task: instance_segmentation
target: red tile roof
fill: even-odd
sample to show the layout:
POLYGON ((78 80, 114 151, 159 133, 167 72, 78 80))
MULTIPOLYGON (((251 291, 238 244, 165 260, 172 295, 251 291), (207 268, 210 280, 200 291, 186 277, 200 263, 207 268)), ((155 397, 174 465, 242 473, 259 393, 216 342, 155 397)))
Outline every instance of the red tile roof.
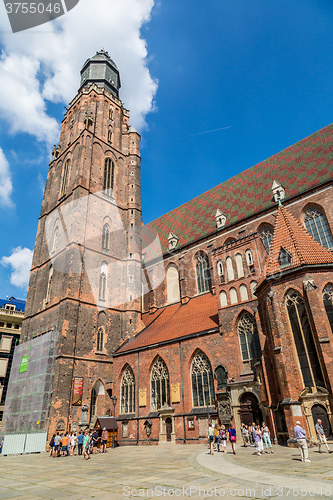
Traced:
POLYGON ((142 315, 142 319, 147 326, 141 332, 124 344, 116 351, 115 355, 133 350, 139 348, 151 346, 163 342, 178 339, 193 334, 202 332, 216 328, 219 324, 217 304, 217 298, 210 293, 194 297, 186 304, 177 303, 163 308, 151 315, 148 313, 142 315))
POLYGON ((285 249, 291 256, 291 265, 284 269, 290 269, 305 265, 326 264, 333 264, 333 253, 315 240, 305 228, 290 212, 285 206, 281 206, 278 210, 273 236, 268 259, 262 276, 258 284, 259 284, 267 277, 281 272, 279 261, 279 256, 281 248, 285 249))
MULTIPOLYGON (((264 161, 248 169, 146 225, 147 232, 158 232, 164 254, 168 249, 167 237, 171 231, 179 238, 180 247, 215 232, 216 228, 215 214, 218 207, 225 212, 227 217, 226 227, 249 216, 254 215, 273 206, 271 186, 274 180, 278 181, 286 190, 286 197, 290 198, 333 179, 333 123, 264 161)), ((143 237, 145 245, 145 231, 143 237)))

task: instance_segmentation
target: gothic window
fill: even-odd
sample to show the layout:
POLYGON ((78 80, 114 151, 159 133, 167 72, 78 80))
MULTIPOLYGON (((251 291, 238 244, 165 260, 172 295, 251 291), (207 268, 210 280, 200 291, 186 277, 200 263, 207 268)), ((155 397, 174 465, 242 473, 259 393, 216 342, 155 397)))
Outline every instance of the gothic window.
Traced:
POLYGON ((111 145, 112 141, 112 130, 109 130, 108 133, 108 141, 111 145))
POLYGON ((98 329, 97 336, 97 351, 99 352, 103 352, 104 350, 104 331, 103 327, 101 327, 98 329))
POLYGON ((54 231, 53 241, 52 246, 52 254, 56 252, 57 248, 57 244, 59 233, 59 228, 57 225, 54 231))
POLYGON ((101 266, 100 278, 99 285, 99 299, 105 301, 106 299, 107 276, 107 263, 105 262, 103 262, 101 266))
POLYGON ((238 278, 243 277, 244 275, 243 263, 242 259, 242 255, 238 253, 239 254, 236 254, 235 258, 237 270, 237 274, 238 278))
POLYGON ((228 381, 228 373, 226 369, 223 365, 219 365, 215 370, 215 377, 217 381, 217 390, 220 390, 226 388, 228 381))
POLYGON ((70 159, 67 159, 65 163, 63 171, 62 178, 60 193, 60 197, 62 197, 66 194, 69 176, 70 166, 70 159))
POLYGON ((114 185, 114 165, 113 161, 109 158, 105 158, 104 171, 104 176, 103 189, 106 195, 111 196, 112 196, 113 189, 114 185))
POLYGON ((91 392, 91 396, 90 413, 90 420, 92 421, 93 419, 96 415, 96 410, 97 394, 96 390, 93 388, 91 392))
POLYGON ((228 281, 231 281, 235 279, 234 276, 233 264, 232 259, 229 255, 226 259, 227 271, 228 277, 228 281))
POLYGON ((238 299, 237 292, 235 288, 231 288, 229 292, 230 294, 230 304, 232 305, 238 303, 238 299))
POLYGON ((311 207, 306 211, 304 220, 305 226, 308 232, 320 243, 325 247, 329 249, 333 249, 333 241, 330 229, 327 222, 326 218, 323 212, 317 208, 311 207))
POLYGON ((170 305, 170 303, 179 302, 180 300, 179 276, 178 268, 174 265, 173 264, 168 267, 166 275, 167 287, 167 301, 170 305))
POLYGON ((271 227, 267 226, 266 225, 260 233, 260 237, 263 244, 267 252, 268 254, 269 252, 272 240, 273 234, 273 230, 271 227))
POLYGON ((102 244, 102 251, 107 252, 109 251, 110 245, 110 228, 108 224, 107 223, 103 225, 102 244))
POLYGON ((169 375, 167 367, 164 361, 161 357, 158 357, 155 362, 152 369, 151 378, 151 406, 152 410, 157 410, 163 407, 164 405, 169 406, 170 404, 170 396, 169 379, 169 375))
POLYGON ((209 264, 208 257, 205 253, 201 252, 196 256, 196 268, 197 286, 199 294, 211 290, 211 280, 209 264))
POLYGON ((317 386, 325 387, 324 386, 323 378, 317 352, 314 341, 304 301, 300 294, 293 290, 291 290, 286 297, 286 305, 298 357, 304 384, 305 387, 311 388, 317 386))
POLYGON ((256 281, 252 281, 250 284, 251 294, 252 298, 256 298, 255 294, 256 286, 257 288, 257 283, 256 281))
POLYGON ((281 247, 279 254, 278 261, 280 265, 280 268, 283 269, 291 266, 291 255, 285 248, 281 247))
POLYGON ((242 284, 239 289, 240 293, 240 295, 241 301, 245 301, 249 300, 248 293, 248 291, 246 285, 242 284))
POLYGON ((259 359, 261 356, 261 350, 258 331, 255 319, 249 312, 245 312, 241 317, 238 323, 238 332, 241 350, 242 357, 243 361, 248 361, 254 359, 259 359))
POLYGON ((251 272, 254 268, 254 263, 252 253, 250 249, 246 250, 245 255, 247 264, 251 272))
POLYGON ((121 414, 135 413, 135 381, 133 372, 130 366, 127 366, 123 373, 121 381, 121 414))
POLYGON ((46 297, 45 302, 46 304, 50 302, 51 288, 53 276, 53 268, 51 265, 49 272, 47 288, 46 297))
POLYGON ((219 282, 222 283, 224 283, 224 273, 223 264, 222 260, 218 260, 217 265, 217 273, 219 278, 219 282))
POLYGON ((193 405, 196 407, 200 406, 215 405, 215 400, 214 383, 212 370, 210 362, 207 356, 200 350, 194 358, 192 363, 191 372, 192 387, 193 405))
POLYGON ((325 308, 329 321, 332 331, 333 333, 333 286, 330 284, 325 287, 323 291, 323 299, 325 308))
POLYGON ((92 119, 88 118, 85 118, 84 121, 85 128, 90 131, 91 131, 93 126, 93 122, 92 119))
POLYGON ((222 291, 220 294, 220 303, 221 307, 224 307, 228 305, 227 299, 227 295, 225 291, 222 291))
POLYGON ((113 118, 113 108, 114 107, 110 106, 109 111, 109 119, 112 120, 113 118))

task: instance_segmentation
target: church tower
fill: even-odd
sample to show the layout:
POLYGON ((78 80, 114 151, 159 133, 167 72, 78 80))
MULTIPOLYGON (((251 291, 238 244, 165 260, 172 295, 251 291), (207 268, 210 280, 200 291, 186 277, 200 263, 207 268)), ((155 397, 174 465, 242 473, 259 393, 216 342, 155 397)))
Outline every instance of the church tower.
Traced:
POLYGON ((141 214, 140 181, 140 136, 134 128, 129 126, 129 115, 119 98, 120 79, 118 67, 103 49, 85 63, 81 72, 81 85, 78 93, 69 105, 62 123, 59 144, 52 152, 38 227, 21 338, 26 342, 53 330, 58 332, 59 338, 55 360, 52 399, 49 413, 48 434, 58 430, 76 430, 80 424, 93 423, 96 416, 110 414, 112 388, 112 354, 123 338, 133 336, 138 329, 141 315, 141 245, 140 236, 141 214))

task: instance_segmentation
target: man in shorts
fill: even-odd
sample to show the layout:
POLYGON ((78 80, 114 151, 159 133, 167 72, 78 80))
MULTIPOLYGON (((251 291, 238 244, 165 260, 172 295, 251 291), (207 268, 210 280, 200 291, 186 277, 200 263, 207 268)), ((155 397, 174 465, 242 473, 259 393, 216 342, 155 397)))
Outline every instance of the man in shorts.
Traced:
POLYGON ((319 449, 319 453, 322 453, 321 449, 321 445, 324 444, 326 446, 328 453, 332 453, 333 451, 330 450, 328 445, 327 440, 325 435, 324 430, 322 426, 322 422, 319 418, 315 426, 315 429, 317 434, 319 449))
POLYGON ((62 456, 67 456, 67 450, 68 436, 67 438, 66 433, 64 433, 62 437, 62 456))
POLYGON ((101 437, 101 452, 104 453, 106 452, 106 448, 108 437, 108 432, 104 426, 101 437))
POLYGON ((60 451, 61 435, 60 437, 59 432, 57 432, 56 436, 54 438, 54 447, 53 456, 54 458, 60 456, 60 451))
POLYGON ((98 452, 97 447, 98 443, 99 435, 97 431, 97 430, 93 433, 92 438, 92 446, 93 444, 92 454, 96 454, 98 452))

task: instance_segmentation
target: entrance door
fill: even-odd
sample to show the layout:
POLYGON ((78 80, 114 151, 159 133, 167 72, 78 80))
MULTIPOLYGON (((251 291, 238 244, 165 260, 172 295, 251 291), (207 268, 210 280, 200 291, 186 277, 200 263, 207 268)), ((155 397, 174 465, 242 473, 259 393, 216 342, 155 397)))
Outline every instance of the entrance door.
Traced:
POLYGON ((258 401, 255 395, 249 392, 246 392, 241 396, 240 401, 240 417, 241 423, 244 423, 246 425, 251 425, 253 421, 257 424, 262 424, 262 413, 259 407, 258 401))
POLYGON ((167 442, 171 442, 172 426, 172 419, 169 417, 167 417, 165 422, 166 424, 166 430, 167 442))
POLYGON ((322 420, 322 424, 326 437, 332 437, 332 431, 326 409, 322 405, 318 404, 315 404, 312 408, 312 414, 314 422, 314 424, 316 424, 318 419, 322 420))

